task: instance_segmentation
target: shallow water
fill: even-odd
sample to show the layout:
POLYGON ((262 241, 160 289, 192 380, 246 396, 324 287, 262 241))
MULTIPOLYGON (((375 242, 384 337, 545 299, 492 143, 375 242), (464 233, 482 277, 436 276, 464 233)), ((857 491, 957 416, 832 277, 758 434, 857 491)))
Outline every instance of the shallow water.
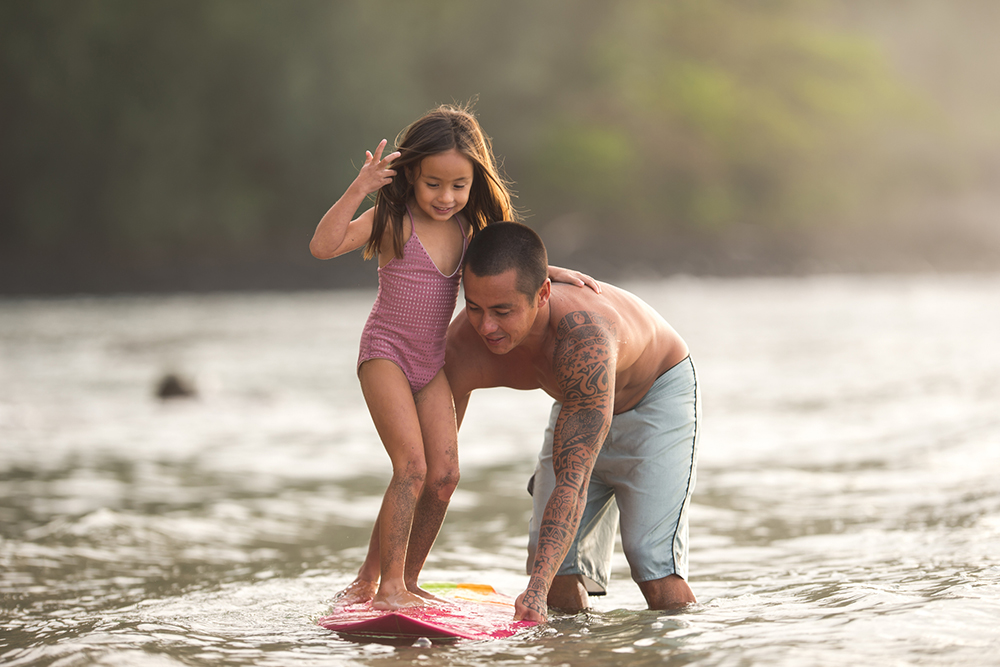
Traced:
MULTIPOLYGON (((681 280, 626 285, 665 314, 691 344, 703 389, 705 414, 698 483, 691 514, 692 585, 701 603, 676 615, 647 611, 619 553, 610 593, 585 614, 553 617, 551 624, 507 640, 417 648, 349 643, 313 624, 356 571, 388 476, 388 462, 374 433, 354 375, 357 339, 374 294, 359 292, 0 301, 0 663, 7 665, 484 665, 488 664, 659 665, 992 664, 1000 648, 1000 277, 925 277, 681 280), (152 396, 158 377, 173 369, 196 385, 198 398, 161 402, 152 396)), ((548 410, 548 400, 538 392, 491 391, 475 394, 461 439, 463 478, 424 579, 488 583, 513 596, 522 589, 529 499, 524 490, 548 410)))

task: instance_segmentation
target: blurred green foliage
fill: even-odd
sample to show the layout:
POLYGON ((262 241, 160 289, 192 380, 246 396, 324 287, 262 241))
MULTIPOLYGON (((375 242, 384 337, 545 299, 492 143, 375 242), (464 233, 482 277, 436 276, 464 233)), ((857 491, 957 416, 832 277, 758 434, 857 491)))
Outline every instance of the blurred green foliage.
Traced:
POLYGON ((68 247, 93 252, 143 253, 149 256, 217 252, 261 254, 286 246, 303 253, 316 221, 349 184, 368 150, 438 103, 472 101, 519 195, 517 205, 537 228, 568 214, 580 228, 615 229, 645 236, 679 230, 719 230, 737 223, 769 228, 829 224, 866 216, 910 183, 905 173, 943 168, 894 149, 913 137, 942 131, 937 106, 896 72, 878 43, 844 18, 843 4, 806 0, 506 0, 502 2, 348 0, 6 0, 0 4, 0 155, 0 242, 10 248, 68 247))

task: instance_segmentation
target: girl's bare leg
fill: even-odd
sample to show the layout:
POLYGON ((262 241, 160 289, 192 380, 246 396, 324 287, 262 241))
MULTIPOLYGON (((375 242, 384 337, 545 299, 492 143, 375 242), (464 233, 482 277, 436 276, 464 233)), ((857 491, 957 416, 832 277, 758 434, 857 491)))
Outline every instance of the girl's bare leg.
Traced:
MULTIPOLYGON (((457 444, 457 428, 452 394, 442 371, 414 397, 424 443, 425 457, 428 469, 424 487, 416 506, 409 542, 407 546, 404 580, 409 591, 425 598, 440 601, 437 597, 419 588, 417 580, 443 522, 451 496, 457 486, 459 475, 457 444)), ((376 520, 365 561, 356 579, 334 598, 337 603, 346 605, 366 602, 374 598, 379 584, 379 521, 376 520)))
POLYGON ((363 393, 375 426, 392 462, 393 474, 383 499, 378 521, 378 547, 381 579, 372 602, 374 608, 391 609, 425 604, 424 599, 407 590, 404 576, 407 548, 416 505, 423 488, 427 467, 416 406, 407 380, 397 365, 385 359, 373 359, 362 364, 359 374, 363 393))
POLYGON ((444 520, 451 497, 458 483, 459 475, 456 416, 451 390, 444 372, 440 371, 414 398, 424 445, 424 453, 427 466, 426 480, 417 504, 408 546, 404 573, 404 577, 408 590, 429 599, 440 600, 417 586, 417 580, 444 520))

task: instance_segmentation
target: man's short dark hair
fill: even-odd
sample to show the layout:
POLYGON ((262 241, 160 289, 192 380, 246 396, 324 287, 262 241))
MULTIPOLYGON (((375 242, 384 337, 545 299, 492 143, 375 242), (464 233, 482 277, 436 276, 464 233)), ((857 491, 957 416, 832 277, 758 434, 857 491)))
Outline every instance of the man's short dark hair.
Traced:
POLYGON ((463 266, 465 271, 470 271, 480 277, 489 277, 498 275, 513 269, 517 271, 517 289, 532 301, 548 277, 548 264, 547 253, 543 242, 535 231, 523 224, 505 221, 490 224, 475 234, 466 252, 463 266))

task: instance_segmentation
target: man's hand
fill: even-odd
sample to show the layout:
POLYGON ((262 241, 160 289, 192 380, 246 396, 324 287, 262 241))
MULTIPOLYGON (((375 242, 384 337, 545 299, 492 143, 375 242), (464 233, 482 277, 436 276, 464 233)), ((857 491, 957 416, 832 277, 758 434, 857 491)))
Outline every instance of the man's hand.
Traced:
POLYGON ((540 596, 538 592, 529 589, 518 596, 515 602, 515 608, 514 621, 520 620, 533 621, 539 623, 543 623, 547 622, 547 607, 544 597, 540 596), (541 603, 539 607, 538 603, 539 598, 541 598, 541 603))

